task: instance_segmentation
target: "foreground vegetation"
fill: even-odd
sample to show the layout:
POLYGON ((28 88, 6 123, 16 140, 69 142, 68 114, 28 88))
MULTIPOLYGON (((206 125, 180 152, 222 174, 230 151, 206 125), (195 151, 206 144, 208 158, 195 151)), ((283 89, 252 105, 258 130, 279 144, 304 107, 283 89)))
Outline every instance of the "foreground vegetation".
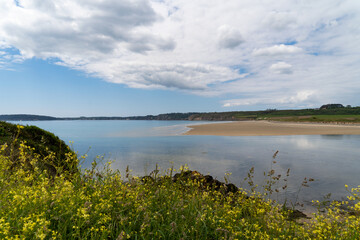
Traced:
MULTIPOLYGON (((311 219, 300 223, 289 218, 291 211, 266 198, 264 194, 254 192, 247 192, 241 189, 234 191, 226 184, 215 185, 207 184, 208 180, 197 172, 190 172, 180 169, 180 174, 173 176, 175 169, 168 169, 161 176, 157 169, 149 176, 141 179, 130 175, 130 170, 123 176, 117 171, 111 170, 110 163, 105 164, 100 169, 95 160, 91 169, 80 171, 69 171, 58 168, 58 175, 52 176, 38 167, 42 159, 23 143, 19 147, 18 165, 14 168, 12 159, 4 153, 9 146, 5 145, 1 146, 0 164, 0 239, 7 239, 360 239, 360 207, 359 198, 360 188, 352 189, 350 198, 355 204, 346 211, 342 210, 347 203, 334 202, 323 212, 316 213, 311 219), (186 172, 188 177, 184 177, 186 172)), ((74 157, 69 155, 67 160, 72 161, 74 157)))
MULTIPOLYGON (((111 163, 98 165, 100 158, 94 160, 91 169, 80 170, 79 160, 74 152, 69 150, 63 155, 49 150, 49 143, 34 141, 35 146, 44 148, 48 155, 28 145, 25 139, 29 132, 35 131, 40 134, 39 129, 27 129, 17 125, 12 139, 8 134, 13 130, 13 126, 3 124, 2 139, 6 142, 0 146, 0 239, 215 239, 360 239, 360 187, 349 190, 348 202, 334 202, 311 217, 301 221, 292 219, 295 212, 269 199, 269 195, 274 191, 275 181, 280 178, 271 169, 266 176, 266 185, 262 193, 258 193, 252 181, 253 168, 249 173, 247 180, 251 187, 250 191, 240 189, 229 183, 222 183, 200 173, 182 168, 177 171, 171 168, 161 172, 157 168, 148 176, 140 178, 131 176, 131 171, 127 170, 124 176, 119 171, 111 169, 111 163), (63 164, 58 164, 60 158, 63 164), (51 172, 54 167, 55 173, 51 172)), ((43 130, 40 140, 55 137, 43 130)), ((320 208, 323 203, 315 202, 320 208)))

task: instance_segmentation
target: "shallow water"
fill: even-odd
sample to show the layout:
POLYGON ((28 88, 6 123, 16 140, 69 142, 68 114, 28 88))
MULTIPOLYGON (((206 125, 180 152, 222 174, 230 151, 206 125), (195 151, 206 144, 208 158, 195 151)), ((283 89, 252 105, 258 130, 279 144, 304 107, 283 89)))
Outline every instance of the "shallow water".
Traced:
MULTIPOLYGON (((308 205, 311 200, 316 199, 321 200, 327 193, 332 193, 332 199, 340 200, 347 194, 344 185, 355 186, 360 185, 360 135, 322 135, 300 136, 242 136, 236 137, 214 136, 185 136, 181 134, 187 130, 186 125, 194 125, 202 122, 170 121, 37 121, 35 122, 21 122, 21 124, 35 125, 54 133, 66 142, 73 141, 72 147, 81 155, 87 153, 88 157, 81 167, 85 168, 90 167, 93 159, 98 155, 104 155, 106 160, 113 160, 112 168, 119 169, 123 173, 128 165, 133 171, 133 175, 142 175, 150 173, 157 163, 163 170, 173 165, 176 169, 181 165, 188 164, 190 168, 198 171, 204 174, 208 173, 220 180, 224 180, 225 173, 232 173, 229 180, 239 186, 248 187, 244 180, 251 167, 255 167, 254 181, 261 186, 266 180, 263 173, 268 171, 272 168, 278 174, 285 176, 288 168, 290 168, 290 175, 288 179, 288 188, 277 196, 273 193, 273 198, 283 202, 285 198, 295 203, 296 199, 308 205), (316 179, 310 183, 310 187, 300 187, 304 177, 316 179), (274 165, 272 157, 275 151, 279 151, 274 165)), ((286 181, 281 180, 276 187, 282 187, 286 181)))

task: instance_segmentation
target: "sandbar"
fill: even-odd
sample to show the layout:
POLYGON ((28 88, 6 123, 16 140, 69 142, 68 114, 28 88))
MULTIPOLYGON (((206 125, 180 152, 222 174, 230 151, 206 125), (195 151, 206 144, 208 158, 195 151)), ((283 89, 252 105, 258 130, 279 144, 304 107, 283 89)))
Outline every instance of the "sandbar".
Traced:
POLYGON ((199 125, 194 125, 186 126, 191 129, 183 135, 205 135, 228 136, 268 136, 291 135, 360 135, 360 125, 350 124, 338 124, 316 123, 305 123, 283 122, 261 121, 235 121, 237 122, 215 123, 211 123, 199 125))

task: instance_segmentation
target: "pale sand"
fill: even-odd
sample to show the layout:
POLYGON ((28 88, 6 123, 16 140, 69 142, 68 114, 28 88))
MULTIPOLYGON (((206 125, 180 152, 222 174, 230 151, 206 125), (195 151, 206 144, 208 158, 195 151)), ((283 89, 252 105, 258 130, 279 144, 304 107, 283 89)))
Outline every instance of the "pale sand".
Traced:
POLYGON ((353 124, 345 125, 328 124, 316 123, 297 123, 281 122, 259 121, 240 121, 238 122, 217 123, 198 125, 187 126, 192 129, 190 130, 183 135, 206 135, 229 136, 263 136, 286 135, 360 135, 360 125, 351 125, 353 124))

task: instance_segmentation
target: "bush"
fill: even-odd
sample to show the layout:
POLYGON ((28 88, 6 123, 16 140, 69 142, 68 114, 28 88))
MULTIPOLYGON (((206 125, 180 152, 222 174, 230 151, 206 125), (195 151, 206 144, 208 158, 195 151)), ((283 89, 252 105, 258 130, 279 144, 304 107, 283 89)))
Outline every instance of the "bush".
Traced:
POLYGON ((41 161, 38 162, 38 166, 42 169, 53 175, 56 174, 56 169, 61 168, 68 171, 71 169, 73 171, 77 171, 78 169, 73 167, 78 163, 76 155, 65 143, 52 133, 39 128, 35 126, 22 126, 0 121, 0 145, 7 144, 9 147, 5 149, 3 154, 10 157, 13 163, 13 168, 17 165, 20 152, 18 151, 21 143, 29 147, 28 151, 31 151, 31 155, 39 155, 41 161), (69 155, 73 156, 71 161, 69 159, 69 155))

